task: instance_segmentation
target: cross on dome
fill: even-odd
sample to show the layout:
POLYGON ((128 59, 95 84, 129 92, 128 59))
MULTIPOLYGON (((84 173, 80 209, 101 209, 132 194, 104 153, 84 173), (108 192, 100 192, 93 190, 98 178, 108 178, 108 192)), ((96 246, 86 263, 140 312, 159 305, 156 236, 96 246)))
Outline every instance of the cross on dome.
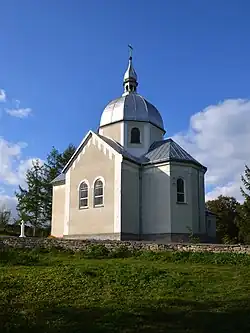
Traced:
POLYGON ((124 94, 122 95, 127 95, 127 94, 136 92, 136 91, 138 84, 137 79, 137 75, 133 66, 132 59, 132 54, 133 48, 130 44, 128 45, 129 49, 129 60, 128 67, 124 75, 123 82, 124 90, 124 94))

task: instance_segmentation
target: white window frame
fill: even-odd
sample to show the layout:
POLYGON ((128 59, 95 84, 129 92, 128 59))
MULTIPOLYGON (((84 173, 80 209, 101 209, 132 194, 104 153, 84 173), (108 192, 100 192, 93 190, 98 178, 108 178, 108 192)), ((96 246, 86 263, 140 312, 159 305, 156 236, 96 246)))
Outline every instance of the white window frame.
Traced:
POLYGON ((181 178, 183 177, 178 177, 176 181, 176 202, 179 204, 185 204, 186 202, 186 188, 185 179, 181 178), (183 182, 183 192, 178 192, 178 181, 180 178, 183 182), (180 194, 184 196, 184 200, 182 201, 178 201, 178 193, 180 196, 180 194))
POLYGON ((94 179, 92 187, 93 191, 93 207, 95 208, 104 207, 105 191, 105 181, 103 177, 101 176, 99 176, 94 179), (103 194, 99 196, 95 196, 95 184, 99 179, 102 182, 103 186, 103 194), (103 204, 95 204, 95 197, 101 197, 103 198, 102 203, 103 204))
POLYGON ((81 209, 85 209, 89 208, 89 194, 90 188, 89 183, 87 179, 85 179, 81 181, 78 186, 78 206, 81 211, 81 209), (81 198, 80 193, 81 195, 81 186, 84 182, 86 184, 88 188, 87 193, 87 197, 85 198, 81 198), (85 206, 81 206, 81 200, 86 200, 87 198, 87 205, 85 206))

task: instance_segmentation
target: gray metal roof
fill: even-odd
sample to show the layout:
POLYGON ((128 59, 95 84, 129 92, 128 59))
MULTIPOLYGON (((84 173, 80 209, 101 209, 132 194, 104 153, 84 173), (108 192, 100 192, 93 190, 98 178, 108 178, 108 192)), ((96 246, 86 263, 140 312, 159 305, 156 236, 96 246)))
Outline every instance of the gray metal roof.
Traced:
POLYGON ((52 184, 63 182, 65 181, 65 174, 61 173, 62 174, 59 174, 56 178, 51 181, 51 185, 52 184))
POLYGON ((212 215, 216 216, 216 214, 211 211, 207 209, 205 211, 207 216, 208 215, 212 215))
MULTIPOLYGON (((153 164, 166 162, 171 161, 186 163, 188 162, 196 165, 206 170, 208 169, 205 167, 196 160, 174 141, 170 138, 165 140, 154 142, 149 149, 149 151, 139 158, 132 155, 124 149, 124 147, 117 142, 107 137, 105 137, 99 134, 95 134, 125 158, 131 161, 141 165, 153 164)), ((66 174, 62 173, 54 179, 51 183, 53 184, 60 183, 65 181, 65 175, 66 174)))
POLYGON ((160 141, 154 142, 149 149, 149 151, 142 157, 143 164, 147 164, 147 163, 151 164, 170 161, 183 162, 189 162, 197 165, 206 169, 204 166, 203 166, 189 154, 181 147, 174 141, 170 138, 168 138, 168 139, 160 141))
POLYGON ((158 110, 142 96, 136 93, 131 93, 124 95, 119 98, 112 101, 106 106, 102 114, 100 122, 100 127, 113 123, 120 121, 142 121, 149 122, 164 130, 164 126, 162 118, 158 110))

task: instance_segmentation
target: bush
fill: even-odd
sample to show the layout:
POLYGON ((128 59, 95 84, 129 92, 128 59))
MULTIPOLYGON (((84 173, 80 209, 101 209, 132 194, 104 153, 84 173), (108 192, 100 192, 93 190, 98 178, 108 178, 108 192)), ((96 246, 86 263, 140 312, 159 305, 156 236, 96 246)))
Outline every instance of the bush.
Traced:
POLYGON ((85 251, 83 251, 83 255, 88 258, 98 258, 96 259, 106 258, 109 256, 110 252, 106 246, 102 244, 92 244, 87 247, 85 251))
POLYGON ((122 245, 118 247, 117 247, 111 251, 109 257, 112 258, 126 258, 134 256, 136 256, 136 251, 131 250, 126 246, 122 245))
POLYGON ((0 252, 0 264, 14 265, 18 265, 31 266, 40 262, 40 259, 38 254, 33 252, 29 250, 6 249, 1 249, 0 252))

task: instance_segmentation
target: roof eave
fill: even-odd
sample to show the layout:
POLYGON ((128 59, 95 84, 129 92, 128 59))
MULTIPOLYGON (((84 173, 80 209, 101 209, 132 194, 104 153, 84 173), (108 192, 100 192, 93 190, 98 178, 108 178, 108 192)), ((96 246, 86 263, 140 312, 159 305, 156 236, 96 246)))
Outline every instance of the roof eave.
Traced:
POLYGON ((155 161, 150 161, 142 162, 143 165, 161 164, 162 163, 172 162, 188 164, 192 164, 197 166, 204 170, 205 173, 207 170, 207 168, 199 163, 199 162, 192 161, 190 160, 184 160, 169 158, 165 158, 167 159, 163 159, 155 161))
POLYGON ((126 120, 122 119, 120 120, 119 120, 112 122, 102 125, 101 124, 98 128, 98 130, 111 125, 122 122, 134 122, 149 123, 154 126, 161 130, 165 136, 166 131, 161 127, 150 121, 142 120, 136 120, 130 119, 126 120))
POLYGON ((58 181, 53 181, 49 184, 52 184, 52 186, 65 185, 65 180, 60 180, 58 181))

